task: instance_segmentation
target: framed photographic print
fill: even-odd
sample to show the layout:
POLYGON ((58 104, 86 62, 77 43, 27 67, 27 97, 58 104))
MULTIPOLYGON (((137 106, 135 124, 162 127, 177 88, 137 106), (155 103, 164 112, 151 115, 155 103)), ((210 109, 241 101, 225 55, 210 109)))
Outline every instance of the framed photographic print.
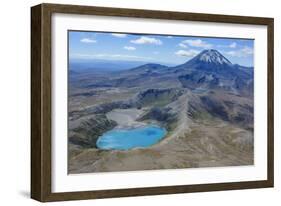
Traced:
POLYGON ((31 197, 42 202, 53 201, 163 194, 273 187, 274 172, 273 163, 274 146, 273 141, 273 19, 269 18, 174 12, 66 5, 42 4, 31 8, 31 70, 32 76, 31 89, 32 93, 31 164, 31 197))

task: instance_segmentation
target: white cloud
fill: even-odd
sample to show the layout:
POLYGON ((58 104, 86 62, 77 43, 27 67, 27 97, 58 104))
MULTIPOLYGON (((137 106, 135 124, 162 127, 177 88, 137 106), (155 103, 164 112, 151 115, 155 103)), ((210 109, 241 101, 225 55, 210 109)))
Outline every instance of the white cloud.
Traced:
POLYGON ((237 43, 235 42, 232 43, 228 46, 231 48, 236 48, 237 47, 237 43))
POLYGON ((98 42, 94 39, 88 38, 84 38, 80 40, 80 42, 85 43, 94 43, 98 42))
POLYGON ((71 55, 71 58, 75 58, 88 59, 93 59, 97 58, 102 59, 128 59, 143 60, 147 60, 152 59, 154 58, 139 56, 132 55, 116 54, 105 54, 107 53, 99 54, 86 54, 76 53, 71 55))
POLYGON ((172 36, 168 36, 165 38, 170 38, 168 39, 174 38, 172 36))
POLYGON ((187 48, 189 46, 185 45, 187 44, 179 43, 179 46, 183 48, 187 48))
POLYGON ((216 47, 221 48, 232 48, 233 49, 238 47, 236 46, 238 46, 236 42, 232 42, 234 43, 231 43, 227 45, 216 45, 216 47))
POLYGON ((113 36, 120 38, 124 38, 128 35, 125 34, 117 33, 112 33, 112 37, 113 36))
POLYGON ((237 57, 246 57, 252 55, 253 55, 253 49, 247 46, 243 47, 242 49, 238 50, 234 50, 226 52, 224 53, 230 56, 237 57))
POLYGON ((158 39, 149 37, 145 37, 143 36, 135 40, 131 40, 131 43, 138 44, 151 44, 162 45, 162 41, 158 39))
POLYGON ((253 53, 253 49, 247 46, 246 46, 241 50, 244 54, 248 55, 252 55, 253 53))
POLYGON ((123 48, 130 51, 136 50, 136 48, 131 46, 124 46, 123 48))
POLYGON ((176 52, 175 53, 176 55, 184 57, 192 57, 198 54, 200 52, 196 50, 194 50, 190 49, 192 50, 179 50, 176 52))
POLYGON ((185 40, 181 43, 185 44, 189 44, 187 45, 194 47, 198 47, 208 49, 212 47, 213 45, 201 40, 202 39, 194 39, 192 40, 185 40))

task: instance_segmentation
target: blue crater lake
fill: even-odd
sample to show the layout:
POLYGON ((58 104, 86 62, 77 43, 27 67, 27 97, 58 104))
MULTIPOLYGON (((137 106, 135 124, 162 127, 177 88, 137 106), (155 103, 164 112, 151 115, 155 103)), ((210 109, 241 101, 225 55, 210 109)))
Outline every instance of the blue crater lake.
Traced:
POLYGON ((97 140, 96 144, 99 149, 104 149, 108 150, 112 149, 119 150, 126 150, 138 147, 148 147, 158 142, 165 136, 167 132, 166 129, 153 125, 147 125, 149 126, 135 128, 131 129, 114 129, 105 133, 101 136, 97 140))

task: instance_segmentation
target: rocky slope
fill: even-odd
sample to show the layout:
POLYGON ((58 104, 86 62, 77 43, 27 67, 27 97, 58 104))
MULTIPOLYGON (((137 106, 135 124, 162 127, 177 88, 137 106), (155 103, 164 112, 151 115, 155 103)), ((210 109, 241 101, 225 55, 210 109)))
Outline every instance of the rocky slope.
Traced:
POLYGON ((189 61, 176 67, 168 67, 157 64, 147 64, 118 73, 111 73, 100 76, 96 75, 79 76, 74 78, 72 86, 76 88, 77 92, 71 96, 77 102, 94 98, 85 106, 78 109, 70 109, 69 116, 69 144, 70 156, 69 167, 71 173, 113 171, 147 169, 176 168, 215 166, 224 166, 247 165, 253 164, 253 123, 254 119, 253 94, 254 83, 253 78, 253 69, 233 64, 216 50, 205 50, 189 61), (117 122, 107 118, 107 114, 114 112, 115 110, 134 111, 141 111, 139 116, 134 121, 142 123, 156 123, 166 128, 168 132, 167 137, 159 143, 149 148, 126 151, 103 151, 96 148, 95 142, 100 135, 116 126, 117 122), (97 103, 99 99, 105 100, 97 103))
POLYGON ((87 148, 96 147, 96 142, 99 136, 100 136, 105 132, 112 129, 117 125, 116 122, 112 121, 113 120, 108 120, 104 114, 98 114, 87 118, 83 118, 82 120, 76 122, 72 122, 70 125, 69 142, 69 143, 83 147, 83 148, 87 148))

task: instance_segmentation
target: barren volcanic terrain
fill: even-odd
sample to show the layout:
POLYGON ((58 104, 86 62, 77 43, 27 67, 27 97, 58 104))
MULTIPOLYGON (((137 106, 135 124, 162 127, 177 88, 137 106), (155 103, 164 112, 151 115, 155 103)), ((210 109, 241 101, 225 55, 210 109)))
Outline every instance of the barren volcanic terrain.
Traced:
POLYGON ((253 111, 253 68, 233 64, 216 50, 204 50, 192 59, 181 65, 170 67, 158 64, 147 64, 118 72, 79 72, 75 71, 69 72, 69 116, 68 147, 69 151, 68 164, 69 173, 80 173, 164 169, 191 168, 206 167, 252 165, 254 160, 253 111), (105 133, 115 129, 138 128, 146 125, 156 125, 167 130, 166 136, 158 142, 148 147, 137 147, 125 150, 107 149, 98 149, 97 140, 105 133))

